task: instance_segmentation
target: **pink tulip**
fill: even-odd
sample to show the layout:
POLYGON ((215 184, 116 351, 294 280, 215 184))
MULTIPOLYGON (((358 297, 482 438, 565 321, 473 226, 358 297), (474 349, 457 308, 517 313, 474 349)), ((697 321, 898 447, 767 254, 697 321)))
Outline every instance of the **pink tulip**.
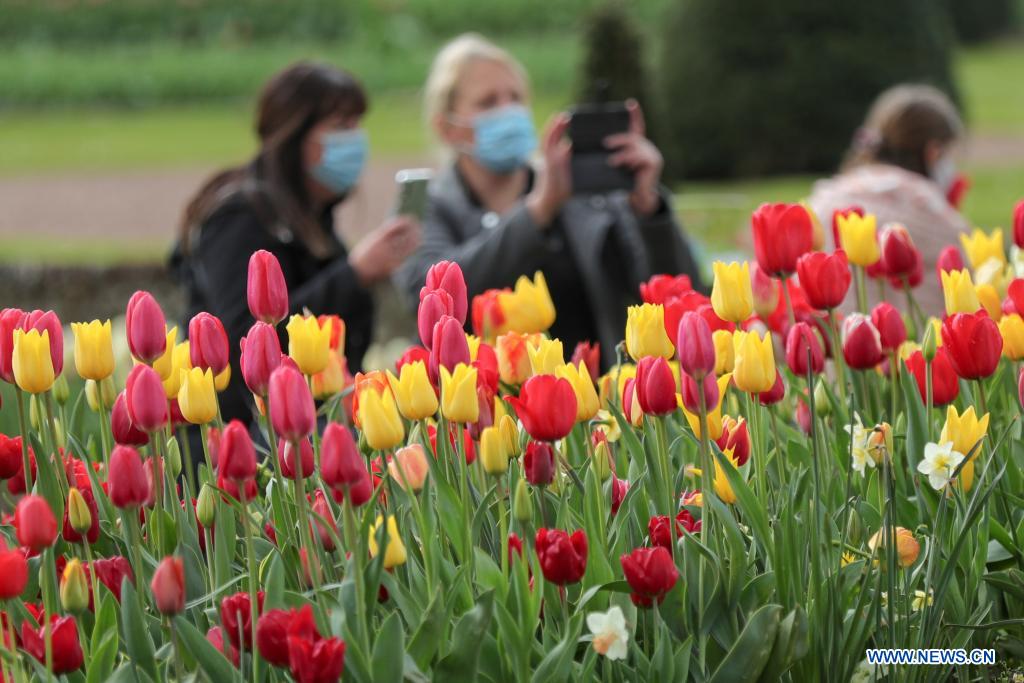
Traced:
POLYGON ((289 305, 287 286, 278 260, 270 251, 258 250, 251 255, 248 266, 247 297, 250 312, 255 319, 275 326, 288 315, 289 305))
POLYGON ((138 291, 133 294, 128 303, 126 311, 126 329, 129 348, 132 355, 144 363, 149 364, 162 356, 166 350, 166 320, 162 309, 150 293, 145 291, 138 291))
POLYGON ((271 374, 281 363, 282 356, 279 337, 274 327, 267 323, 258 321, 250 329, 246 337, 242 338, 240 342, 241 349, 240 368, 246 385, 253 394, 266 397, 271 374))
POLYGON ((298 442, 312 433, 316 426, 316 413, 314 401, 308 384, 302 374, 292 367, 281 365, 271 374, 269 384, 269 409, 271 421, 276 434, 289 441, 298 442))
POLYGON ((134 367, 127 378, 125 393, 126 404, 129 416, 133 425, 144 432, 151 433, 159 431, 168 423, 168 403, 160 375, 148 365, 139 364, 134 367))
POLYGON ((218 375, 229 365, 229 345, 227 333, 221 321, 215 316, 206 312, 201 312, 192 318, 188 329, 190 357, 193 366, 204 369, 211 369, 214 375, 218 375))
POLYGON ((676 339, 677 343, 677 351, 680 361, 680 369, 698 381, 708 374, 714 372, 716 362, 715 349, 711 329, 706 319, 699 314, 691 311, 684 313, 680 321, 676 339))

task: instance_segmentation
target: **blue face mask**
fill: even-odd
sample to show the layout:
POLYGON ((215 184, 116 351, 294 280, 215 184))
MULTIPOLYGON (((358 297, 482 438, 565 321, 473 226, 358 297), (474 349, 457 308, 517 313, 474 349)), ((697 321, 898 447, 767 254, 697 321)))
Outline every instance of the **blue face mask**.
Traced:
POLYGON ((368 153, 368 141, 366 133, 363 129, 349 129, 324 134, 321 138, 322 149, 320 162, 309 171, 315 179, 329 189, 340 194, 345 193, 355 185, 364 167, 368 153))
POLYGON ((520 105, 507 105, 477 115, 473 120, 475 139, 474 156, 485 167, 495 173, 509 173, 525 165, 531 152, 537 147, 537 140, 533 124, 528 110, 520 105))

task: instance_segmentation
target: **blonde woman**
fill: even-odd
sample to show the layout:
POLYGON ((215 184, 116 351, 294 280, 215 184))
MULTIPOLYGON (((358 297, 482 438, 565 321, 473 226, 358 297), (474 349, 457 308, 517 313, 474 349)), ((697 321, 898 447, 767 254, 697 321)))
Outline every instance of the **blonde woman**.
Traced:
POLYGON ((670 196, 660 186, 662 155, 645 136, 642 111, 634 101, 629 103, 631 130, 607 139, 611 164, 631 169, 636 180, 632 190, 589 197, 573 197, 570 169, 571 147, 565 136, 569 120, 567 113, 555 114, 538 141, 531 120, 528 79, 522 66, 508 53, 478 35, 470 34, 453 39, 436 57, 426 85, 426 109, 430 125, 451 159, 432 184, 421 246, 396 274, 399 285, 415 303, 429 265, 444 258, 461 264, 471 296, 491 288, 511 287, 519 275, 544 272, 558 314, 551 332, 570 350, 580 341, 600 342, 604 364, 614 361, 614 347, 623 337, 626 306, 639 300, 639 283, 658 273, 687 274, 699 286, 697 267, 670 207, 670 196), (540 164, 530 164, 534 151, 539 152, 540 164))

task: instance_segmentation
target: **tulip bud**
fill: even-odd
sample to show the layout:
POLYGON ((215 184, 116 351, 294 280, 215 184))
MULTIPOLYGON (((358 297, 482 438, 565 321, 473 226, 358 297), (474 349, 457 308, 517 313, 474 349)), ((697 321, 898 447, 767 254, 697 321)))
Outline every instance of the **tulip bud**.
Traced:
POLYGON ((529 488, 525 479, 519 479, 516 488, 514 496, 513 505, 515 519, 524 525, 532 521, 533 509, 529 488))
POLYGON ((797 322, 790 329, 787 335, 785 348, 787 364, 795 375, 806 376, 809 371, 816 375, 824 371, 824 352, 816 332, 806 322, 797 322))
POLYGON ((468 311, 468 299, 467 286, 461 267, 455 261, 439 261, 430 267, 425 277, 425 285, 421 290, 420 296, 421 302, 428 292, 443 291, 450 296, 452 303, 452 314, 461 324, 465 323, 468 311))
POLYGON ((813 397, 815 409, 816 413, 820 416, 826 416, 830 414, 832 405, 826 388, 824 382, 818 381, 815 385, 813 397))
POLYGON ((505 452, 512 458, 517 457, 522 453, 522 449, 519 438, 519 431, 515 419, 505 413, 498 422, 498 426, 502 434, 505 452))
POLYGON ((863 522, 859 514, 855 514, 848 515, 846 530, 847 536, 851 545, 858 546, 863 538, 864 528, 863 522))
POLYGON ((611 453, 607 441, 601 439, 596 446, 591 461, 591 466, 598 479, 603 482, 611 475, 611 453))
POLYGON ((255 319, 274 326, 287 316, 289 307, 287 286, 278 259, 271 253, 264 250, 257 250, 251 255, 248 266, 247 285, 247 299, 250 312, 255 319))
POLYGON ((316 427, 316 409, 310 389, 305 379, 300 372, 283 364, 271 373, 268 391, 271 421, 276 434, 289 441, 297 442, 307 437, 316 427))
POLYGON ((554 478, 555 470, 555 461, 554 452, 550 444, 543 442, 531 441, 526 450, 523 461, 526 479, 529 483, 535 486, 543 486, 551 484, 554 478))
POLYGON ((432 346, 433 340, 433 331, 436 324, 442 316, 453 316, 454 310, 454 303, 450 294, 443 290, 428 291, 424 294, 425 288, 421 292, 421 296, 417 311, 417 327, 422 345, 429 350, 432 346))
MULTIPOLYGON (((667 415, 677 410, 676 394, 676 382, 670 367, 665 359, 660 357, 645 357, 640 360, 637 369, 636 382, 634 388, 642 411, 649 415, 667 415)), ((713 385, 714 379, 711 375, 714 369, 713 359, 710 368, 702 368, 702 377, 710 378, 713 385)), ((713 343, 709 347, 713 354, 713 343)), ((707 335, 707 341, 710 341, 710 335, 707 335)), ((685 322, 679 328, 683 329, 685 322)))
POLYGON ((165 454, 165 460, 170 472, 176 480, 182 470, 182 462, 179 443, 176 437, 172 437, 167 440, 165 454))
POLYGON ((99 381, 93 380, 87 380, 85 384, 86 399, 89 406, 94 412, 99 412, 100 408, 107 411, 111 410, 118 395, 112 376, 109 376, 99 381))
POLYGON ((39 405, 39 400, 35 394, 32 394, 29 399, 29 422, 33 430, 39 432, 42 426, 41 409, 39 405))
POLYGON ((282 356, 279 339, 276 330, 269 324, 257 321, 249 330, 246 336, 241 339, 240 345, 241 349, 240 368, 246 385, 254 395, 262 397, 266 396, 271 374, 281 363, 282 356))
POLYGON ((714 281, 711 297, 712 306, 716 314, 723 320, 736 323, 742 322, 751 316, 753 305, 753 298, 749 266, 746 262, 741 264, 734 262, 727 264, 717 261, 713 263, 714 281))
POLYGON ((937 333, 935 325, 926 323, 926 327, 921 350, 924 359, 929 362, 933 361, 937 352, 937 333))
POLYGON ((163 311, 150 293, 143 291, 136 291, 128 302, 126 314, 126 330, 129 348, 132 355, 144 363, 151 363, 163 355, 166 349, 166 321, 163 311))
POLYGON ((84 534, 88 532, 92 525, 92 514, 79 488, 71 487, 69 492, 68 501, 68 517, 72 529, 79 534, 84 534))
POLYGON ((113 505, 119 509, 128 508, 136 508, 145 503, 149 495, 149 487, 146 480, 146 476, 139 453, 131 446, 117 445, 110 455, 108 471, 108 482, 109 496, 113 505))
POLYGON ((495 476, 501 476, 507 472, 509 459, 505 452, 499 427, 492 426, 484 429, 480 437, 480 454, 481 462, 486 473, 495 476))
POLYGON ((127 379, 125 393, 127 410, 132 424, 144 432, 153 433, 163 428, 168 420, 167 399, 161 379, 155 370, 148 366, 140 364, 133 368, 127 379))
POLYGON ((872 309, 871 320, 878 332, 883 351, 894 352, 907 338, 907 330, 902 316, 898 310, 887 302, 881 302, 872 309))
POLYGON ((62 374, 58 376, 55 380, 51 390, 55 400, 59 405, 64 406, 70 398, 70 388, 66 376, 62 374))
POLYGON ((909 233, 905 227, 897 223, 891 223, 884 226, 879 237, 881 256, 881 261, 884 265, 886 273, 890 276, 899 277, 908 277, 912 272, 917 264, 918 252, 909 233))
POLYGON ((158 566, 154 573, 151 583, 151 589, 157 610, 164 615, 174 615, 184 611, 185 595, 184 569, 182 559, 177 557, 165 557, 158 566))
POLYGON ((868 318, 862 314, 856 313, 847 317, 843 322, 842 329, 844 358, 850 368, 860 370, 874 368, 882 359, 882 347, 879 332, 868 318))
POLYGON ((683 372, 697 380, 716 370, 715 346, 710 327, 705 319, 700 314, 693 312, 685 312, 681 318, 678 330, 677 345, 680 367, 683 372))
POLYGON ((202 526, 208 529, 212 528, 215 522, 217 501, 214 489, 208 484, 203 484, 198 497, 196 505, 196 513, 197 519, 202 526))
POLYGON ((22 329, 15 329, 13 333, 12 369, 16 384, 23 390, 34 395, 49 390, 54 384, 56 373, 50 348, 49 330, 40 331, 33 329, 27 332, 22 329))
POLYGON ((74 613, 81 612, 89 607, 90 595, 88 580, 82 564, 78 558, 72 558, 66 565, 61 578, 59 590, 60 602, 65 611, 74 613))
POLYGON ((35 551, 41 551, 53 545, 57 537, 57 523, 49 504, 40 495, 27 494, 18 503, 15 510, 14 523, 18 543, 35 551))
POLYGON ((220 319, 207 312, 201 312, 191 319, 188 329, 190 360, 193 367, 211 370, 214 375, 218 375, 229 366, 229 343, 226 331, 220 319))

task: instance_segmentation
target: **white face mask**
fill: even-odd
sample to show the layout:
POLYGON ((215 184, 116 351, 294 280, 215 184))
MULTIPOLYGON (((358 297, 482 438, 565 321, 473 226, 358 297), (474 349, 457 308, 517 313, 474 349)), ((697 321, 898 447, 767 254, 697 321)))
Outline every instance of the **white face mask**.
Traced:
POLYGON ((930 170, 930 175, 933 180, 939 187, 943 193, 947 192, 955 180, 957 175, 957 171, 951 155, 947 153, 942 155, 930 170))

